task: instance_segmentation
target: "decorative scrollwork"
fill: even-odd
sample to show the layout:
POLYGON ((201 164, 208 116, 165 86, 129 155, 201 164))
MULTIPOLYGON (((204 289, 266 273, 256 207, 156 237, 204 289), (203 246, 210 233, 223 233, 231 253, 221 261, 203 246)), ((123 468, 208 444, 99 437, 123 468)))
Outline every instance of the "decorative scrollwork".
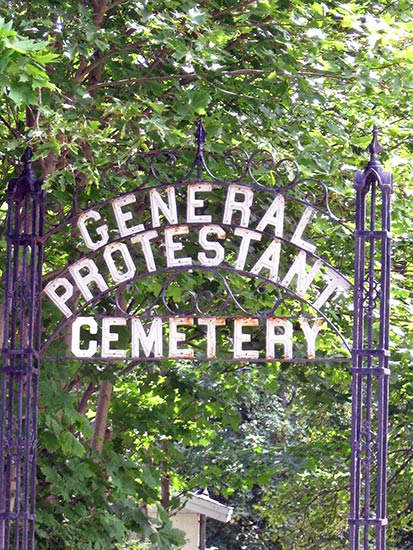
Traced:
MULTIPOLYGON (((166 277, 162 282, 160 288, 157 283, 151 288, 158 287, 159 291, 155 294, 146 288, 147 283, 142 279, 128 283, 118 288, 116 294, 116 307, 122 314, 147 316, 162 315, 212 315, 235 314, 255 315, 259 314, 265 316, 273 314, 282 300, 279 289, 273 285, 269 295, 268 283, 261 283, 258 279, 252 288, 259 294, 266 295, 268 299, 262 308, 262 299, 258 300, 256 294, 249 292, 249 298, 244 300, 241 296, 245 286, 251 287, 251 274, 221 273, 216 270, 208 269, 197 269, 187 273, 182 271, 173 273, 166 277), (193 277, 196 282, 196 288, 188 288, 188 281, 193 277), (240 288, 241 278, 243 287, 240 288)), ((151 274, 152 282, 156 280, 156 275, 151 274)))
POLYGON ((212 291, 208 290, 201 290, 197 292, 191 290, 185 289, 182 290, 178 299, 176 299, 176 292, 174 297, 168 296, 169 286, 172 282, 172 277, 167 282, 162 291, 162 300, 165 307, 168 312, 174 315, 182 314, 187 315, 201 314, 202 315, 209 315, 213 313, 222 313, 225 309, 222 303, 216 310, 216 297, 212 291))
POLYGON ((60 225, 71 218, 75 214, 73 206, 68 208, 67 205, 64 205, 51 194, 46 194, 45 207, 45 214, 46 212, 45 220, 46 224, 46 229, 51 229, 55 227, 60 225))
POLYGON ((116 291, 115 299, 116 303, 117 311, 125 315, 138 316, 136 315, 147 316, 153 316, 161 313, 159 310, 159 302, 162 290, 162 285, 160 290, 154 293, 154 285, 152 285, 151 291, 143 291, 143 285, 141 280, 134 280, 119 286, 116 291))
POLYGON ((362 463, 366 471, 370 471, 372 464, 376 463, 377 459, 378 444, 377 433, 370 428, 369 424, 365 419, 361 433, 361 440, 363 457, 362 459, 362 463))
POLYGON ((19 274, 16 280, 15 285, 13 289, 13 296, 12 300, 17 314, 19 316, 25 312, 28 305, 28 299, 30 294, 29 290, 30 290, 25 277, 23 274, 19 274))
POLYGON ((381 296, 381 292, 380 281, 375 278, 375 277, 368 274, 364 280, 364 299, 363 297, 365 311, 367 316, 371 317, 376 309, 381 296))
POLYGON ((266 150, 261 149, 255 151, 249 156, 247 164, 247 173, 254 183, 262 187, 273 187, 280 190, 286 190, 294 185, 298 179, 300 172, 298 165, 293 159, 287 158, 276 160, 273 154, 266 150))
POLYGON ((300 198, 307 203, 320 208, 324 206, 328 209, 328 190, 325 184, 316 179, 307 179, 298 180, 295 188, 300 198))
POLYGON ((355 197, 350 197, 336 196, 329 194, 328 189, 327 190, 327 204, 326 202, 327 213, 335 220, 341 221, 344 225, 354 220, 355 206, 355 197))
POLYGON ((198 314, 203 315, 222 314, 227 310, 229 303, 229 294, 226 287, 224 278, 219 273, 209 270, 194 270, 189 274, 183 271, 171 274, 164 280, 157 296, 152 299, 150 304, 141 304, 137 307, 136 300, 132 307, 130 304, 127 309, 129 314, 135 314, 139 313, 145 315, 151 314, 155 311, 168 314, 176 315, 180 314, 185 315, 191 315, 198 314), (196 289, 187 287, 193 277, 196 284, 196 289))
POLYGON ((228 173, 228 179, 235 181, 239 181, 243 179, 248 169, 248 155, 245 150, 240 147, 234 147, 224 152, 223 159, 223 163, 228 173))
POLYGON ((162 184, 171 184, 177 181, 185 181, 192 172, 193 170, 193 164, 188 172, 187 164, 181 160, 183 155, 177 153, 177 152, 165 150, 149 157, 149 165, 150 175, 158 182, 162 184))
MULTIPOLYGON (((250 153, 239 147, 231 148, 221 154, 205 151, 203 147, 206 132, 199 132, 199 125, 196 133, 197 149, 192 151, 182 148, 144 152, 133 152, 122 162, 112 159, 102 171, 100 189, 103 189, 108 200, 131 190, 130 181, 135 191, 152 187, 154 185, 177 185, 206 179, 216 183, 228 182, 253 185, 278 191, 287 194, 292 198, 321 209, 337 220, 341 220, 347 211, 343 204, 342 198, 331 205, 327 186, 318 180, 300 178, 300 168, 293 158, 283 158, 275 152, 264 149, 258 149, 250 153)), ((48 229, 60 227, 76 215, 94 205, 94 197, 85 192, 85 185, 75 188, 71 208, 61 204, 54 194, 48 192, 46 200, 46 220, 48 229)))
POLYGON ((98 300, 95 300, 89 304, 88 308, 94 316, 106 316, 113 315, 116 311, 117 307, 116 301, 110 296, 107 294, 98 300))

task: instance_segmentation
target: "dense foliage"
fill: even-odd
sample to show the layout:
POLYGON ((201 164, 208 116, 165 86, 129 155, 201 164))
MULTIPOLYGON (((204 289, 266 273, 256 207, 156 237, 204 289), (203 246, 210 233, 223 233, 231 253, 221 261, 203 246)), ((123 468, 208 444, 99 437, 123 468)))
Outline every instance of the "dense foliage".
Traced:
MULTIPOLYGON (((412 156, 413 20, 411 1, 306 2, 297 0, 210 1, 56 0, 48 2, 0 0, 0 157, 3 182, 10 178, 27 143, 35 149, 36 168, 55 200, 70 204, 76 188, 92 198, 99 198, 102 174, 115 178, 116 170, 134 152, 192 147, 194 125, 202 116, 208 133, 207 149, 219 152, 237 145, 251 151, 260 146, 297 160, 303 174, 321 179, 343 197, 351 197, 354 172, 367 161, 363 151, 370 140, 372 123, 378 123, 384 148, 383 161, 395 174, 393 279, 392 284, 392 375, 389 464, 389 548, 413 547, 411 485, 413 458, 411 435, 413 380, 410 370, 412 342, 412 218, 410 209, 412 156)), ((212 364, 208 370, 186 369, 175 363, 158 369, 118 366, 104 369, 69 363, 43 367, 41 385, 37 548, 133 548, 131 531, 160 548, 179 547, 179 534, 173 530, 161 504, 158 520, 148 520, 141 505, 162 502, 165 507, 178 505, 166 493, 184 494, 190 489, 208 486, 216 497, 235 506, 235 520, 228 526, 211 529, 211 544, 220 549, 344 548, 347 528, 350 411, 349 392, 350 376, 347 365, 254 367, 238 370, 212 364), (90 448, 102 380, 113 383, 104 449, 90 448)))

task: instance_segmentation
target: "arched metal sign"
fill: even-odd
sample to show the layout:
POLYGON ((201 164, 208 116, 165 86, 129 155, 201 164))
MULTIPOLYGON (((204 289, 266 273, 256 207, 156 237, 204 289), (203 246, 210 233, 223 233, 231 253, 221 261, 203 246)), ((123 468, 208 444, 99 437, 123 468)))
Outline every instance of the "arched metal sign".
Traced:
POLYGON ((361 496, 361 478, 372 484, 373 380, 378 380, 380 439, 374 446, 380 450, 378 492, 383 494, 385 465, 385 436, 387 429, 385 393, 388 376, 388 295, 389 183, 377 160, 376 136, 371 146, 372 159, 366 171, 356 179, 356 220, 344 220, 349 208, 317 180, 301 177, 295 162, 258 151, 249 156, 235 149, 221 159, 204 154, 205 130, 201 123, 196 132, 197 148, 194 161, 179 175, 188 163, 169 151, 134 157, 129 160, 130 175, 115 171, 105 180, 119 183, 117 189, 101 187, 106 199, 97 203, 80 189, 69 208, 47 200, 32 172, 30 158, 26 157, 24 174, 11 182, 9 190, 8 238, 3 349, 0 490, 0 535, 4 548, 33 548, 37 391, 40 360, 133 361, 137 363, 148 361, 309 362, 353 362, 353 403, 351 549, 360 548, 360 531, 367 547, 371 539, 370 526, 374 526, 380 550, 384 548, 385 503, 372 516, 369 493, 361 496), (356 272, 347 245, 356 236, 356 272), (370 224, 383 219, 383 228, 366 227, 365 216, 368 201, 370 224), (375 211, 378 192, 382 195, 382 213, 375 211), (376 253, 381 254, 380 279, 376 273, 376 253), (381 345, 375 350, 374 339, 378 329, 381 345), (354 307, 349 301, 354 281, 354 307), (353 326, 354 347, 350 345, 353 326), (380 312, 378 328, 375 313, 380 312), (41 301, 44 315, 40 317, 41 301))

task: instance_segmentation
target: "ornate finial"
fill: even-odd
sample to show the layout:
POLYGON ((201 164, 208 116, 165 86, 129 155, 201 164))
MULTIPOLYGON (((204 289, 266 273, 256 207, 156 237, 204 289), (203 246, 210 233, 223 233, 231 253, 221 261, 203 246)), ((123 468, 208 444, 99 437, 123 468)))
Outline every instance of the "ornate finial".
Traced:
POLYGON ((370 166, 375 165, 380 165, 380 163, 378 159, 378 154, 383 151, 383 148, 378 141, 378 129, 377 125, 374 125, 372 133, 373 134, 373 138, 370 144, 367 149, 370 154, 370 166))
POLYGON ((204 143, 205 143, 207 134, 204 126, 202 121, 201 119, 198 123, 197 128, 195 134, 196 142, 199 148, 201 148, 204 143))
POLYGON ((21 161, 23 162, 25 168, 27 167, 33 156, 33 150, 29 147, 27 147, 21 157, 21 161))
POLYGON ((199 120, 195 134, 196 141, 197 145, 197 151, 195 160, 196 174, 196 181, 201 181, 202 177, 202 169, 204 161, 203 154, 203 146, 206 140, 206 136, 207 134, 204 126, 202 120, 199 120))
POLYGON ((375 124, 372 132, 373 138, 367 149, 370 154, 370 159, 364 171, 356 174, 354 186, 358 192, 367 193, 369 190, 372 182, 377 182, 383 193, 391 193, 393 189, 392 176, 391 172, 385 172, 378 158, 379 153, 384 150, 378 141, 378 128, 375 124))
POLYGON ((36 178, 31 161, 33 154, 33 150, 28 146, 21 158, 23 165, 23 169, 20 175, 16 178, 11 179, 8 186, 7 193, 12 196, 13 200, 20 203, 29 192, 34 194, 41 190, 42 181, 36 178))

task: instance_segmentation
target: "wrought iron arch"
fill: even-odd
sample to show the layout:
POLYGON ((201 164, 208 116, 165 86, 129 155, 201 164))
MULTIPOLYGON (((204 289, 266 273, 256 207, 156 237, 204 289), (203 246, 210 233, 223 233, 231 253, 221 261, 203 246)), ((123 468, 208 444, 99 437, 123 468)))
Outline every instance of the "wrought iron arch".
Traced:
MULTIPOLYGON (((290 318, 321 319, 337 337, 344 349, 350 350, 350 338, 341 332, 321 307, 314 307, 314 300, 323 293, 322 280, 341 280, 336 292, 352 289, 352 276, 346 278, 333 262, 333 252, 349 267, 349 258, 339 250, 320 255, 298 230, 289 238, 275 229, 277 212, 272 210, 272 232, 256 224, 251 235, 245 232, 251 228, 242 216, 249 216, 233 198, 238 221, 219 216, 220 222, 213 222, 213 212, 223 207, 216 199, 211 211, 189 191, 191 187, 203 191, 240 192, 265 213, 280 196, 307 228, 312 215, 311 234, 321 239, 326 225, 346 235, 354 236, 356 241, 353 310, 341 311, 354 319, 352 356, 353 389, 350 527, 350 550, 368 549, 374 543, 377 550, 385 550, 387 421, 389 342, 390 207, 391 179, 378 162, 377 128, 370 149, 371 159, 365 171, 356 177, 356 221, 342 220, 349 205, 331 201, 327 187, 314 178, 301 178, 295 161, 278 158, 266 151, 257 151, 249 155, 237 147, 224 156, 220 165, 217 156, 204 151, 206 132, 201 122, 196 131, 197 148, 192 164, 172 151, 130 157, 122 170, 115 167, 110 174, 103 174, 102 190, 110 198, 96 203, 79 189, 69 206, 55 204, 51 195, 47 198, 33 172, 29 155, 23 158, 24 168, 21 177, 11 181, 8 193, 9 208, 8 215, 4 331, 1 376, 2 383, 0 440, 2 447, 0 470, 0 535, 2 547, 29 550, 34 548, 35 492, 35 465, 37 433, 37 386, 40 360, 47 357, 64 358, 64 354, 51 356, 48 349, 67 326, 86 315, 102 318, 110 314, 122 319, 165 320, 181 311, 172 307, 169 292, 173 286, 175 300, 181 305, 190 299, 189 314, 196 318, 217 318, 217 313, 228 319, 241 319, 247 315, 254 320, 288 319, 288 307, 297 311, 290 318), (231 262, 208 265, 207 253, 196 263, 170 266, 164 263, 160 231, 181 232, 198 230, 213 225, 218 244, 220 235, 248 235, 241 243, 257 241, 257 249, 247 248, 248 259, 236 260, 236 246, 230 245, 231 262), (108 227, 99 226, 97 241, 87 240, 87 228, 83 234, 83 244, 65 251, 69 258, 78 258, 55 272, 43 263, 43 253, 51 239, 62 232, 61 245, 69 246, 67 237, 82 224, 79 220, 107 221, 108 227), (143 211, 154 193, 192 194, 192 216, 168 213, 174 219, 162 224, 143 211), (55 293, 55 304, 62 301, 63 320, 52 320, 55 325, 42 342, 40 304, 51 282, 60 280, 63 294, 55 293), (231 277, 248 280, 258 297, 274 299, 274 304, 263 311, 251 311, 243 305, 231 286, 231 277), (159 265, 152 264, 149 251, 138 258, 126 256, 123 241, 154 232, 147 240, 158 239, 156 252, 159 265), (125 265, 121 271, 111 270, 112 281, 97 277, 103 256, 107 268, 113 251, 124 255, 125 265), (158 277, 160 282, 151 302, 139 310, 133 292, 141 292, 148 280, 158 277), (130 212, 111 208, 116 199, 141 211, 143 221, 131 230, 130 212), (183 289, 174 283, 190 274, 201 280, 210 276, 205 288, 183 289), (94 294, 80 285, 74 274, 82 261, 88 267, 94 294), (287 268, 280 274, 261 258, 277 261, 278 246, 286 250, 287 268), (218 307, 210 290, 219 282, 229 298, 218 307), (130 191, 123 184, 131 177, 140 179, 130 191), (211 312, 201 305, 201 299, 210 300, 211 312), (116 190, 109 182, 113 177, 122 188, 116 190), (110 231, 111 219, 120 234, 110 231), (375 495, 376 509, 372 509, 372 491, 375 495), (100 213, 112 209, 107 219, 100 213), (136 272, 146 261, 146 269, 136 272), (46 285, 42 295, 42 276, 46 285)), ((348 353, 335 357, 254 357, 254 361, 348 361, 348 353)), ((133 360, 154 360, 148 353, 133 360)), ((212 360, 216 357, 202 356, 193 360, 212 360)), ((71 357, 90 361, 94 357, 71 357)), ((235 362, 236 356, 221 359, 235 362)))

